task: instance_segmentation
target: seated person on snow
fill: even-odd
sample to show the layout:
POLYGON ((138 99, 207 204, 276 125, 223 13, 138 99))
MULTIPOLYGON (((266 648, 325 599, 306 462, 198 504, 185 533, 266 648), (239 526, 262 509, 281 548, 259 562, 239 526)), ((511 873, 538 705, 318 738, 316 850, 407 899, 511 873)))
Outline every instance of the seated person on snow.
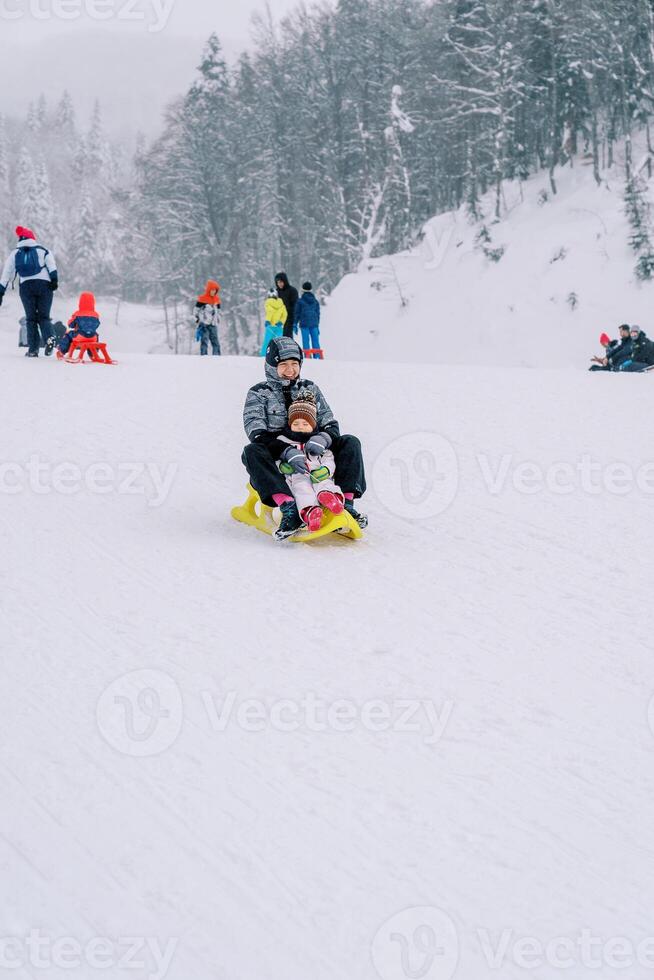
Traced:
POLYGON ((69 320, 68 329, 59 342, 59 350, 64 356, 68 353, 74 339, 78 338, 98 340, 98 331, 100 324, 100 319, 95 307, 95 298, 92 292, 84 292, 80 296, 78 309, 69 320))
POLYGON ((611 340, 607 333, 602 333, 599 338, 601 346, 605 349, 605 357, 594 356, 591 358, 592 364, 588 371, 594 372, 599 371, 610 371, 609 357, 619 345, 619 341, 615 340, 611 340))
POLYGON ((631 344, 630 353, 628 359, 623 362, 618 369, 627 372, 643 372, 654 366, 654 342, 649 339, 639 326, 633 325, 630 330, 631 344))
POLYGON ((352 502, 366 492, 366 482, 360 441, 354 436, 342 435, 328 403, 317 385, 300 377, 304 353, 292 338, 282 337, 271 340, 268 346, 264 363, 266 380, 253 386, 247 394, 244 410, 244 427, 250 442, 244 449, 242 460, 248 472, 251 484, 265 505, 281 507, 282 518, 279 530, 283 536, 294 533, 304 526, 284 476, 279 470, 273 452, 273 446, 288 423, 288 412, 292 402, 308 392, 314 395, 317 412, 317 431, 304 446, 308 456, 320 456, 328 448, 333 452, 336 463, 334 478, 345 498, 345 508, 362 528, 367 525, 367 518, 356 511, 352 502))
POLYGON ((269 342, 274 338, 283 336, 283 329, 288 316, 285 304, 279 297, 277 290, 272 287, 268 292, 265 304, 265 330, 264 337, 261 349, 261 356, 265 356, 269 342))
POLYGON ((323 520, 323 507, 337 515, 343 513, 345 500, 344 495, 333 479, 336 464, 334 456, 329 448, 323 448, 322 442, 316 444, 317 454, 311 454, 308 449, 313 438, 320 435, 317 425, 317 407, 315 397, 311 391, 304 391, 289 407, 288 424, 271 447, 272 454, 279 459, 279 469, 284 475, 303 522, 311 532, 319 530, 323 520))
POLYGON ((611 341, 607 334, 603 333, 600 338, 600 342, 605 349, 605 357, 592 357, 594 364, 590 367, 589 371, 617 371, 624 362, 630 357, 631 349, 630 327, 627 323, 619 326, 619 340, 611 341))

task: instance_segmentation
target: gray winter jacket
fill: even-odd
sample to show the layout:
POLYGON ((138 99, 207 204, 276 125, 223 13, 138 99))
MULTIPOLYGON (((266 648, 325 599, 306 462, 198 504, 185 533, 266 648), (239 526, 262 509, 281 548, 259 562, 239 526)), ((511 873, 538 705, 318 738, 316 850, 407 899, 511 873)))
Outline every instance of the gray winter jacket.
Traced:
POLYGON ((301 378, 293 382, 280 379, 277 374, 276 368, 264 361, 266 377, 266 381, 253 386, 248 392, 244 409, 244 425, 247 436, 251 442, 267 442, 287 426, 288 411, 291 401, 297 399, 303 391, 310 391, 315 395, 318 411, 317 420, 319 429, 328 432, 334 439, 340 435, 339 426, 333 415, 332 411, 320 389, 314 382, 301 378))

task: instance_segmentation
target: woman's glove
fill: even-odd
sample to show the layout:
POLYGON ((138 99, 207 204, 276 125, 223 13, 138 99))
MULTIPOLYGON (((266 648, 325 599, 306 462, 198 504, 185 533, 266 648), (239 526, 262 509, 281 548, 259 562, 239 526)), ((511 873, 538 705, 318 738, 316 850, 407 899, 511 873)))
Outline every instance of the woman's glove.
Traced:
POLYGON ((308 472, 308 465, 305 454, 301 450, 294 446, 289 446, 282 454, 281 459, 285 464, 291 468, 294 473, 302 474, 308 472))
POLYGON ((307 455, 314 456, 321 456, 332 444, 332 438, 327 432, 320 432, 310 437, 310 438, 305 445, 305 451, 307 455))

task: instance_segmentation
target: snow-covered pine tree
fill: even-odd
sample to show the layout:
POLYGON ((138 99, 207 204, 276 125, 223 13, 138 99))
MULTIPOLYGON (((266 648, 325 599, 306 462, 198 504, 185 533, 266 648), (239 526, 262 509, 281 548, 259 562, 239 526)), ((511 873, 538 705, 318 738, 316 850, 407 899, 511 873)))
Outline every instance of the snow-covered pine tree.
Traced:
POLYGON ((101 108, 97 99, 94 105, 91 123, 86 142, 86 174, 93 181, 100 181, 103 177, 108 159, 108 150, 103 129, 101 108))
POLYGON ((69 92, 65 89, 55 111, 55 129, 58 139, 64 141, 68 147, 73 148, 76 138, 76 118, 74 104, 69 92))
POLYGON ((54 203, 47 168, 45 162, 42 158, 35 161, 34 168, 33 187, 31 191, 33 222, 38 229, 38 234, 40 238, 54 249, 62 242, 58 233, 54 203))
POLYGON ((96 291, 101 278, 101 259, 98 248, 99 222, 94 206, 92 195, 88 185, 84 185, 81 191, 81 200, 79 212, 72 236, 69 241, 68 252, 71 267, 70 271, 72 280, 79 289, 96 291))
POLYGON ((654 275, 654 247, 652 243, 652 235, 651 210, 647 194, 647 186, 640 176, 633 173, 627 174, 625 189, 625 212, 630 226, 629 245, 637 256, 636 271, 637 278, 642 281, 650 280, 654 275))
POLYGON ((47 101, 44 94, 41 94, 36 104, 36 117, 38 124, 38 130, 42 131, 46 128, 48 121, 48 112, 47 101))
POLYGON ((0 115, 0 201, 6 202, 0 213, 0 247, 3 253, 11 241, 11 224, 8 217, 8 205, 11 200, 9 174, 9 159, 5 119, 4 115, 0 115))
POLYGON ((15 177, 15 191, 14 198, 17 204, 21 223, 29 227, 34 226, 35 233, 39 236, 41 231, 36 226, 35 219, 38 209, 36 174, 32 154, 27 147, 23 145, 18 158, 15 177))
POLYGON ((28 129, 31 134, 36 134, 40 127, 39 117, 37 108, 34 102, 30 102, 28 108, 26 124, 28 129))

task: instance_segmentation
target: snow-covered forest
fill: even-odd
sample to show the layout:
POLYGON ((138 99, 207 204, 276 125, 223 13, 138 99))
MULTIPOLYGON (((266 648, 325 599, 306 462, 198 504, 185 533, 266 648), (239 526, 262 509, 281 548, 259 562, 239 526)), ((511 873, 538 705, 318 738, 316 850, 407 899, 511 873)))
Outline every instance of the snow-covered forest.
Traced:
POLYGON ((135 146, 122 145, 118 139, 110 140, 104 131, 101 107, 96 105, 91 119, 86 122, 77 118, 74 102, 69 93, 65 92, 52 104, 43 96, 30 107, 25 119, 0 118, 0 196, 9 205, 2 208, 0 231, 3 249, 15 243, 14 226, 21 221, 34 227, 39 237, 55 251, 65 285, 72 290, 90 286, 120 294, 127 284, 129 274, 122 260, 126 252, 124 241, 128 220, 125 204, 129 189, 135 187, 135 146))
POLYGON ((503 182, 525 179, 544 167, 549 173, 547 194, 556 195, 559 168, 587 163, 598 181, 618 142, 627 140, 622 179, 636 273, 645 280, 653 274, 652 232, 643 179, 650 174, 651 159, 630 153, 630 134, 644 129, 649 150, 649 120, 654 102, 652 54, 653 20, 650 0, 419 0, 341 0, 335 5, 305 5, 279 24, 260 16, 254 23, 250 49, 228 65, 217 34, 209 38, 193 86, 169 108, 159 137, 151 146, 121 147, 104 137, 99 109, 87 128, 76 124, 73 104, 66 96, 52 109, 42 99, 23 121, 9 119, 0 135, 0 191, 15 203, 12 210, 59 250, 63 282, 126 298, 185 303, 209 273, 221 278, 227 348, 250 353, 258 337, 262 291, 279 267, 295 278, 308 277, 326 294, 365 258, 400 250, 416 241, 426 219, 465 203, 489 261, 502 261, 502 250, 493 239, 493 221, 504 212, 503 182))

